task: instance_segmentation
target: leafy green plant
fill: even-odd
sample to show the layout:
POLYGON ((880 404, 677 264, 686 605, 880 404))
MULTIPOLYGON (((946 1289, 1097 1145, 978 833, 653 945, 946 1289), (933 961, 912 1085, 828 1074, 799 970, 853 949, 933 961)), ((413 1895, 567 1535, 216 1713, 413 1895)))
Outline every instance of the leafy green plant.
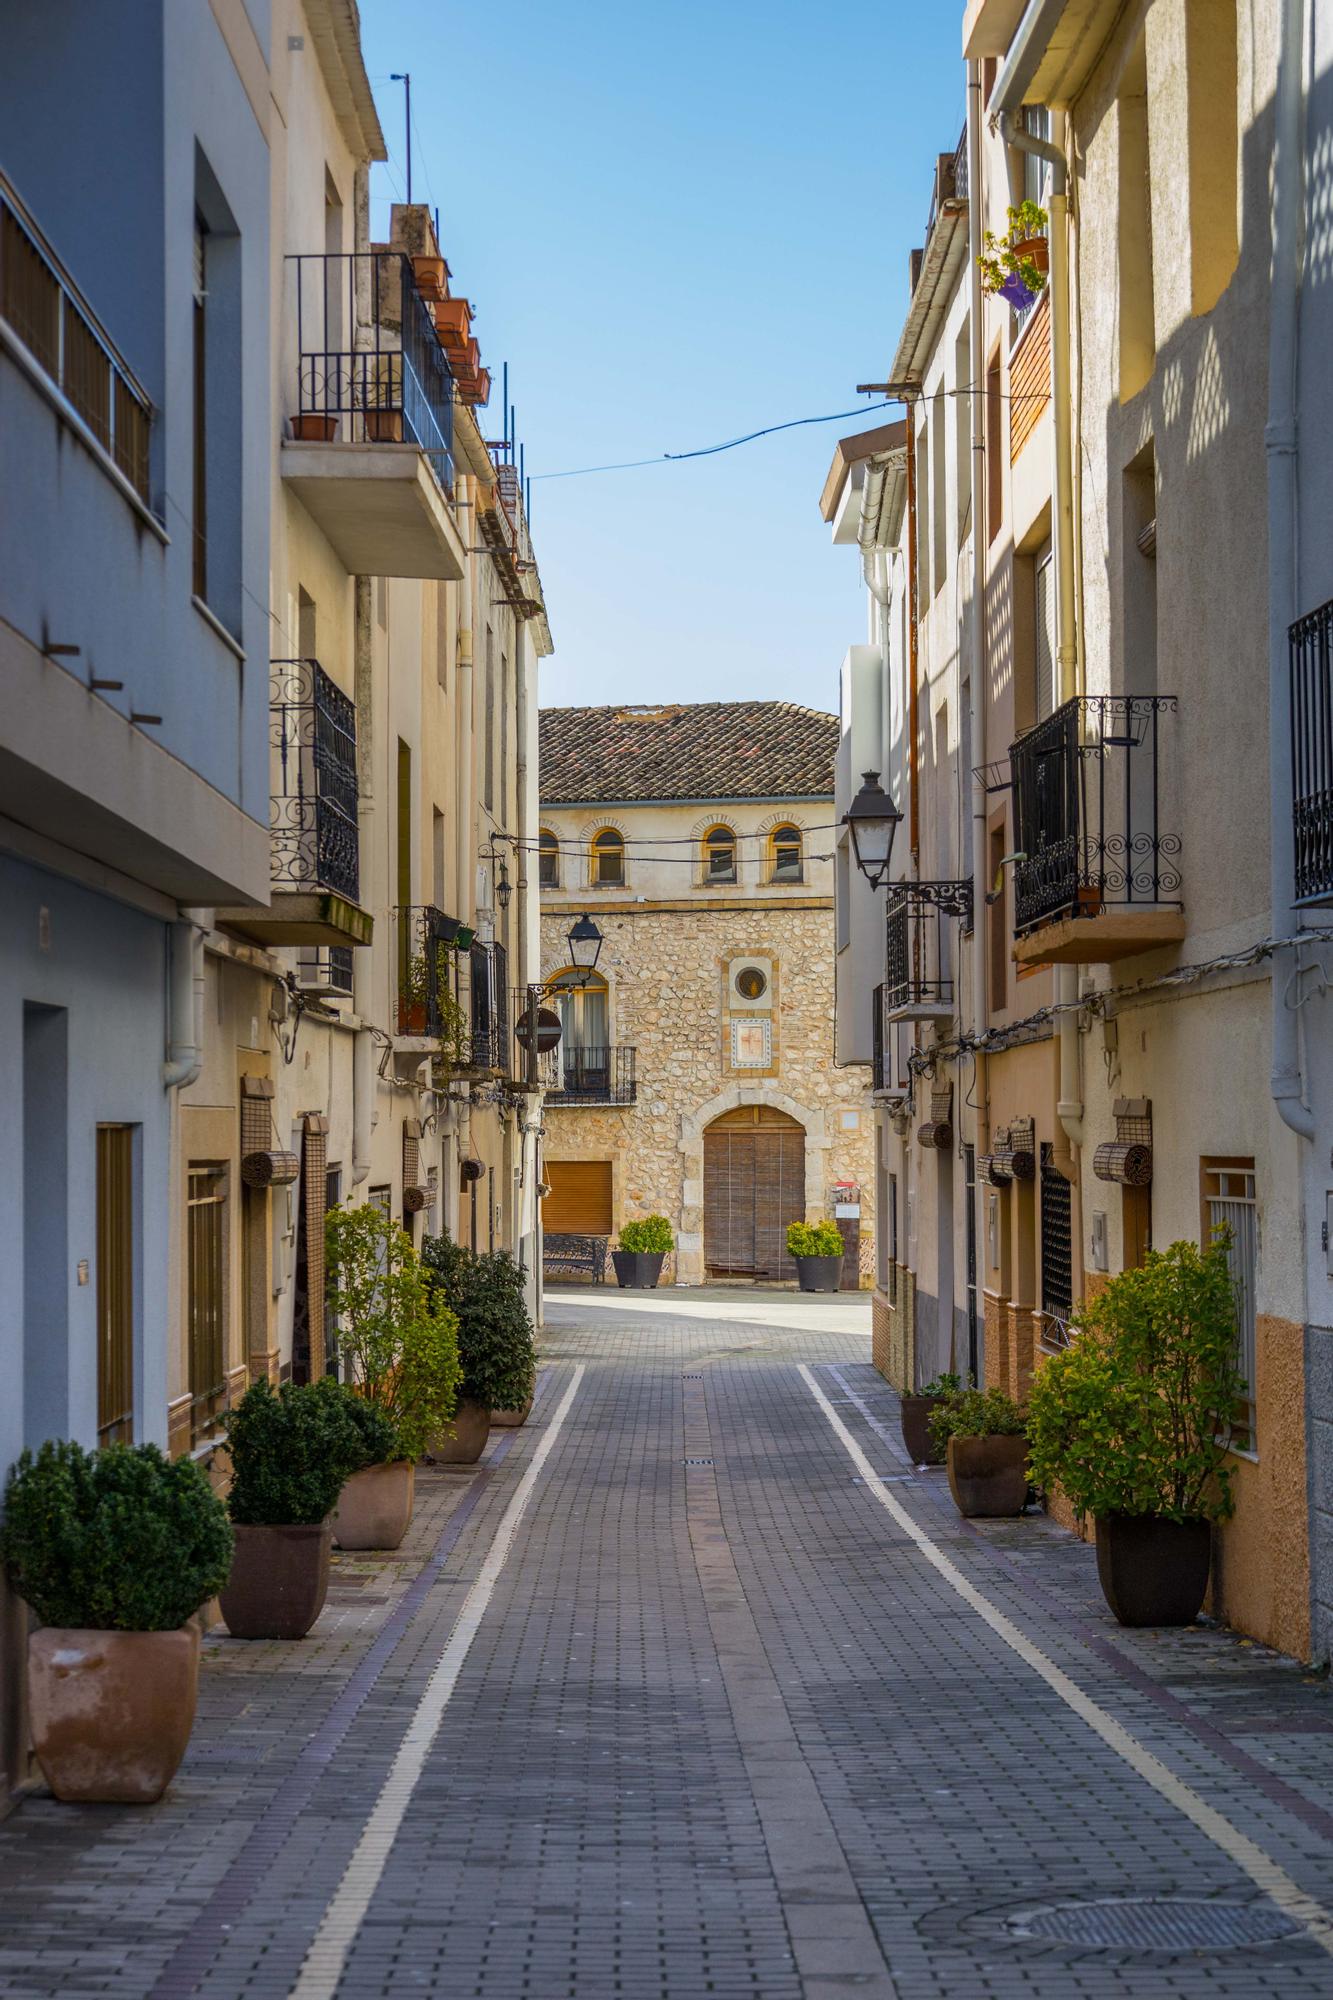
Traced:
POLYGON ((960 1391, 965 1387, 964 1379, 960 1374, 945 1371, 939 1374, 916 1393, 922 1396, 937 1397, 947 1397, 960 1391))
POLYGON ((633 1220, 623 1225, 619 1233, 619 1249, 627 1252, 653 1255, 670 1253, 675 1247, 674 1235, 668 1219, 660 1214, 654 1214, 633 1220))
POLYGON ((951 1392, 929 1415, 928 1425, 933 1447, 943 1454, 951 1437, 976 1438, 997 1435, 1022 1435, 1026 1427, 1025 1413, 1017 1403, 997 1386, 984 1390, 961 1387, 951 1392))
POLYGON ((399 1427, 384 1409, 361 1394, 353 1385, 340 1382, 335 1376, 327 1375, 316 1385, 320 1393, 340 1399, 346 1415, 357 1432, 360 1443, 359 1469, 385 1464, 405 1457, 399 1427))
POLYGON ((428 951, 417 952, 407 960, 402 983, 403 1000, 410 1008, 425 1008, 431 1005, 438 1024, 440 1051, 447 1064, 458 1066, 466 1053, 468 1030, 467 1015, 454 994, 452 971, 453 946, 438 940, 433 946, 434 964, 433 992, 431 979, 432 961, 428 951))
POLYGON ((140 1631, 176 1630, 225 1583, 233 1555, 233 1534, 224 1507, 201 1468, 189 1459, 169 1461, 156 1446, 116 1444, 91 1453, 73 1441, 45 1441, 35 1456, 26 1449, 10 1472, 0 1533, 0 1557, 7 1565, 14 1590, 30 1604, 40 1623, 58 1627, 140 1631))
POLYGON ((379 1408, 395 1425, 400 1443, 396 1456, 415 1459, 423 1453, 429 1440, 447 1428, 456 1408, 460 1379, 457 1318, 446 1300, 438 1294, 404 1230, 372 1203, 353 1208, 333 1207, 326 1218, 326 1257, 330 1306, 339 1319, 338 1345, 342 1362, 360 1396, 379 1408))
POLYGON ((362 1465, 361 1434, 347 1413, 344 1399, 313 1385, 285 1384, 275 1393, 266 1378, 260 1378, 222 1419, 232 1460, 233 1479, 228 1502, 232 1521, 239 1524, 306 1525, 321 1523, 336 1503, 343 1482, 362 1465))
POLYGON ((1045 1363, 1035 1378, 1030 1404, 1031 1476, 1035 1484, 1063 1490, 1079 1517, 1117 1513, 1181 1521, 1193 1518, 1226 1519, 1234 1507, 1226 1448, 1245 1386, 1236 1366, 1236 1298, 1224 1237, 1205 1250, 1179 1241, 1118 1275, 1072 1318, 1076 1336, 1069 1348, 1045 1363))
POLYGON ((802 1221, 788 1224, 786 1235, 787 1251, 793 1258, 807 1257, 840 1257, 844 1252, 843 1237, 833 1221, 822 1221, 812 1225, 802 1221))
POLYGON ((984 237, 984 252, 977 260, 982 272, 983 288, 990 293, 1001 293, 1007 283, 1017 279, 1034 296, 1046 287, 1047 274, 1031 257, 1017 255, 1017 246, 1047 235, 1048 213, 1032 200, 1026 199, 1017 205, 1007 208, 1007 229, 1001 237, 988 230, 984 237))
POLYGON ((524 1297, 524 1268, 506 1252, 473 1253, 444 1234, 425 1240, 422 1257, 429 1282, 457 1319, 459 1354, 462 1372, 460 1399, 502 1410, 520 1409, 533 1393, 536 1365, 535 1337, 524 1297))

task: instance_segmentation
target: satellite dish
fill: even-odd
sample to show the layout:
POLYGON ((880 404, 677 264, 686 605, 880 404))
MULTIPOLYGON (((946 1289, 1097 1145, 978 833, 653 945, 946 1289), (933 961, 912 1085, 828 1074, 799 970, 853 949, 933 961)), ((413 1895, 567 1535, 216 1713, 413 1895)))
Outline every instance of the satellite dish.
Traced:
MULTIPOLYGON (((555 1048, 561 1039, 562 1025, 559 1014, 550 1008, 538 1008, 535 1019, 535 1048, 538 1053, 545 1053, 555 1048)), ((514 1028, 515 1039, 526 1052, 533 1044, 531 1016, 525 1011, 518 1019, 514 1028)))

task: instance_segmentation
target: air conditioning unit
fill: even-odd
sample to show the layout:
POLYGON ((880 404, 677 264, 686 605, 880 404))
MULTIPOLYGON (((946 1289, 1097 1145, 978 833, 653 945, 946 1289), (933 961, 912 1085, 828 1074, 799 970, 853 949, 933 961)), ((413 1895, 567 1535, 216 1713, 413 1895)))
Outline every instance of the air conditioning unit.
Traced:
POLYGON ((298 949, 297 982, 303 991, 338 998, 350 998, 353 990, 353 952, 351 947, 331 946, 303 946, 298 949))

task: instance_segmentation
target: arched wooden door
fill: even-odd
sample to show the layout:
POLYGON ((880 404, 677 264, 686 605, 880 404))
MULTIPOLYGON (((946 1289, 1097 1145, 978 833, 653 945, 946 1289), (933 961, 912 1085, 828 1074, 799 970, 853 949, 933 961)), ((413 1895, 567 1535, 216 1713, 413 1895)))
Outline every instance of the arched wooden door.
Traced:
POLYGON ((749 1105, 724 1114, 707 1127, 704 1134, 704 1247, 706 1268, 717 1275, 788 1280, 796 1278, 796 1267, 786 1250, 786 1225, 805 1218, 805 1131, 798 1121, 766 1105, 749 1105))

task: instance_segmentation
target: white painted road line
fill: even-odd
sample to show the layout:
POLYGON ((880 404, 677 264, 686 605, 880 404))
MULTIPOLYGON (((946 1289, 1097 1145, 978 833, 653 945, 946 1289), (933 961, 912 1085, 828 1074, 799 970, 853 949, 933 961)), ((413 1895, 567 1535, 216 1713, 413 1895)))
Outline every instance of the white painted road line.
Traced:
POLYGON ((805 1364, 799 1364, 800 1374, 863 1477, 869 1495, 883 1506, 950 1586, 979 1616, 1112 1750, 1236 1864, 1276 1906, 1298 1923, 1333 1956, 1333 1916, 1316 1900, 1305 1893, 1284 1869, 1172 1772, 1125 1727, 1087 1695, 1001 1611, 973 1585, 881 1482, 878 1473, 805 1364))
POLYGON ((487 1608, 543 1466, 568 1415, 586 1369, 580 1363, 506 1509, 484 1561, 464 1601, 449 1638, 409 1724, 393 1764, 339 1884, 323 1916, 291 1992, 292 2000, 331 2000, 427 1760, 467 1656, 487 1608))

